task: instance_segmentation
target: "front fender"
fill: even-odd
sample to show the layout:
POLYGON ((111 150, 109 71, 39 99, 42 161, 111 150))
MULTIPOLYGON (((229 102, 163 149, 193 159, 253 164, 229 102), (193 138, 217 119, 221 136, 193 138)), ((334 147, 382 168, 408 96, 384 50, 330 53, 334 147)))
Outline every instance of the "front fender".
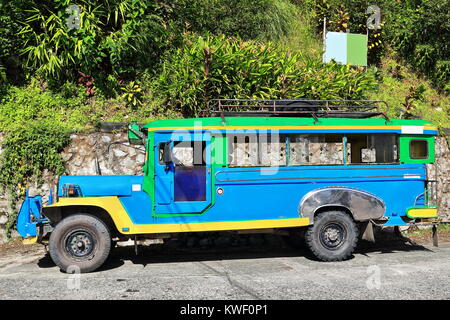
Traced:
POLYGON ((135 231, 135 226, 117 196, 107 196, 105 197, 81 197, 59 198, 57 202, 42 209, 44 215, 53 223, 58 222, 61 218, 61 209, 73 207, 77 208, 84 207, 88 207, 99 208, 106 212, 110 217, 118 231, 124 234, 129 234, 135 231))

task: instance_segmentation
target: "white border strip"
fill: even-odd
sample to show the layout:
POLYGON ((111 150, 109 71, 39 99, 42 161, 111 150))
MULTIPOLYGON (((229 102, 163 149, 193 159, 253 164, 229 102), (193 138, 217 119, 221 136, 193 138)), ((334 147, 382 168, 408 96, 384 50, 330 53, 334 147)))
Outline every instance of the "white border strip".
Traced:
POLYGON ((401 133, 404 134, 423 134, 424 128, 423 126, 401 126, 401 133))

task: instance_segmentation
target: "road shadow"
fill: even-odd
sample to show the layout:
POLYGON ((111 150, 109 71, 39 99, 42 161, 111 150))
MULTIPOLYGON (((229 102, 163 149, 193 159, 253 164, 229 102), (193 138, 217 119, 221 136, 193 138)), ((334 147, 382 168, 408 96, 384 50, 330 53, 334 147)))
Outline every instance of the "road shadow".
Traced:
MULTIPOLYGON (((127 261, 144 266, 160 263, 200 262, 204 261, 227 260, 261 259, 285 257, 303 257, 311 261, 320 261, 315 258, 301 241, 291 241, 286 237, 271 235, 241 235, 233 237, 233 241, 217 244, 212 240, 204 240, 214 236, 196 235, 194 240, 189 236, 176 240, 171 240, 163 244, 144 246, 139 246, 137 255, 134 246, 116 247, 106 262, 99 271, 109 270, 117 267, 127 261)), ((375 234, 376 243, 372 243, 364 240, 360 240, 354 254, 349 258, 352 259, 359 254, 367 256, 371 253, 387 254, 396 252, 423 251, 433 251, 404 237, 400 238, 396 234, 386 233, 375 234)))
MULTIPOLYGON (((250 235, 226 235, 216 232, 183 234, 180 238, 166 241, 164 244, 140 245, 136 254, 134 245, 114 247, 107 261, 96 271, 104 271, 119 268, 127 261, 144 266, 159 263, 197 262, 218 260, 259 259, 286 257, 303 257, 311 261, 319 261, 307 248, 303 241, 284 236, 256 234, 250 235)), ((416 243, 405 237, 400 237, 391 230, 386 231, 377 231, 375 235, 376 243, 360 240, 354 254, 349 258, 352 259, 359 254, 367 256, 371 253, 388 254, 396 252, 421 251, 433 252, 428 248, 416 243)), ((36 263, 41 268, 51 268, 56 266, 48 253, 36 263)))
POLYGON ((280 237, 274 237, 269 240, 265 236, 259 235, 233 237, 233 241, 217 244, 207 236, 204 237, 195 234, 195 241, 190 236, 175 240, 170 240, 163 244, 144 246, 138 246, 138 253, 136 254, 134 246, 116 247, 101 270, 105 270, 109 269, 120 261, 130 261, 134 264, 139 264, 144 266, 156 263, 167 263, 196 262, 220 260, 252 259, 281 257, 304 256, 310 253, 304 248, 295 248, 291 246, 280 237))
MULTIPOLYGON (((155 263, 171 263, 219 260, 250 259, 267 258, 297 256, 305 256, 310 254, 305 248, 295 248, 282 244, 276 248, 269 248, 263 246, 252 244, 247 245, 243 244, 235 245, 228 247, 222 247, 213 245, 193 247, 177 240, 163 244, 139 246, 136 254, 134 245, 122 246, 115 247, 106 261, 97 271, 104 271, 114 269, 123 265, 126 261, 130 261, 134 264, 139 264, 144 266, 155 263)), ((48 252, 36 263, 41 268, 52 268, 56 266, 48 252)))
MULTIPOLYGON (((124 259, 115 259, 113 254, 112 254, 101 268, 98 269, 98 271, 118 268, 124 264, 124 259)), ((43 257, 38 260, 37 264, 39 268, 43 268, 43 269, 56 267, 56 265, 53 261, 49 253, 47 251, 46 253, 43 257)), ((63 272, 62 270, 59 271, 63 272)))
POLYGON ((421 244, 415 242, 409 238, 395 231, 394 228, 387 228, 385 229, 376 230, 375 234, 375 242, 373 243, 368 241, 360 240, 357 249, 357 253, 364 254, 373 253, 377 252, 382 254, 387 253, 400 252, 417 251, 421 251, 434 252, 430 249, 421 244))

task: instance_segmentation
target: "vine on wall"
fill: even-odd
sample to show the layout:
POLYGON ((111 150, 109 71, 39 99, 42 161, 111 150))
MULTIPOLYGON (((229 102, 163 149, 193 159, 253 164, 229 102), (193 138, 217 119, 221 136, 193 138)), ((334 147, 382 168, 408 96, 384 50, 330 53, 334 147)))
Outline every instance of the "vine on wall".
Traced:
POLYGON ((36 180, 39 184, 43 184, 42 175, 45 169, 57 175, 63 174, 65 170, 63 160, 60 154, 61 150, 69 143, 69 136, 63 127, 57 124, 46 122, 31 121, 24 123, 19 123, 11 128, 4 137, 2 145, 3 150, 0 160, 0 185, 4 192, 8 192, 10 199, 10 206, 11 210, 5 227, 7 236, 10 237, 18 214, 17 208, 18 204, 24 197, 27 184, 36 180))

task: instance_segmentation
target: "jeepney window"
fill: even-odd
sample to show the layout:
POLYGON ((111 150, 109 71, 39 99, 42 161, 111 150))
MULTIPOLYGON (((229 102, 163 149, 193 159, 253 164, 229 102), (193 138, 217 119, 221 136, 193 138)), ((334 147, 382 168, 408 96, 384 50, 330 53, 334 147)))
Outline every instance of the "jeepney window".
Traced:
POLYGON ((204 156, 206 145, 206 141, 175 141, 173 148, 174 176, 174 202, 206 201, 206 160, 204 156))
POLYGON ((184 166, 191 167, 197 165, 205 165, 204 153, 205 145, 205 141, 174 141, 173 154, 174 162, 175 166, 184 166))
POLYGON ((428 158, 428 141, 426 140, 411 140, 410 143, 410 149, 409 147, 410 153, 410 158, 413 159, 424 159, 428 158))
POLYGON ((344 160, 343 151, 344 147, 342 134, 291 134, 289 137, 289 165, 322 165, 343 164, 344 160))
POLYGON ((164 151, 167 145, 168 145, 170 146, 170 142, 160 142, 158 148, 158 160, 159 164, 165 164, 164 161, 164 151))
POLYGON ((163 158, 164 148, 167 142, 163 142, 159 144, 158 152, 158 156, 159 162, 160 164, 164 164, 163 158))
POLYGON ((398 162, 398 140, 397 135, 393 134, 347 134, 347 162, 351 164, 372 163, 394 163, 398 162))
POLYGON ((259 134, 259 142, 260 164, 262 166, 284 166, 287 164, 286 147, 286 135, 282 134, 259 134))
POLYGON ((258 160, 258 139, 257 134, 251 134, 247 135, 243 134, 238 134, 234 135, 229 135, 228 139, 229 143, 229 166, 257 166, 259 161, 258 160))
POLYGON ((255 166, 285 166, 287 162, 286 151, 286 135, 282 134, 263 133, 255 134, 232 134, 228 135, 228 162, 230 166, 248 167, 255 166))

